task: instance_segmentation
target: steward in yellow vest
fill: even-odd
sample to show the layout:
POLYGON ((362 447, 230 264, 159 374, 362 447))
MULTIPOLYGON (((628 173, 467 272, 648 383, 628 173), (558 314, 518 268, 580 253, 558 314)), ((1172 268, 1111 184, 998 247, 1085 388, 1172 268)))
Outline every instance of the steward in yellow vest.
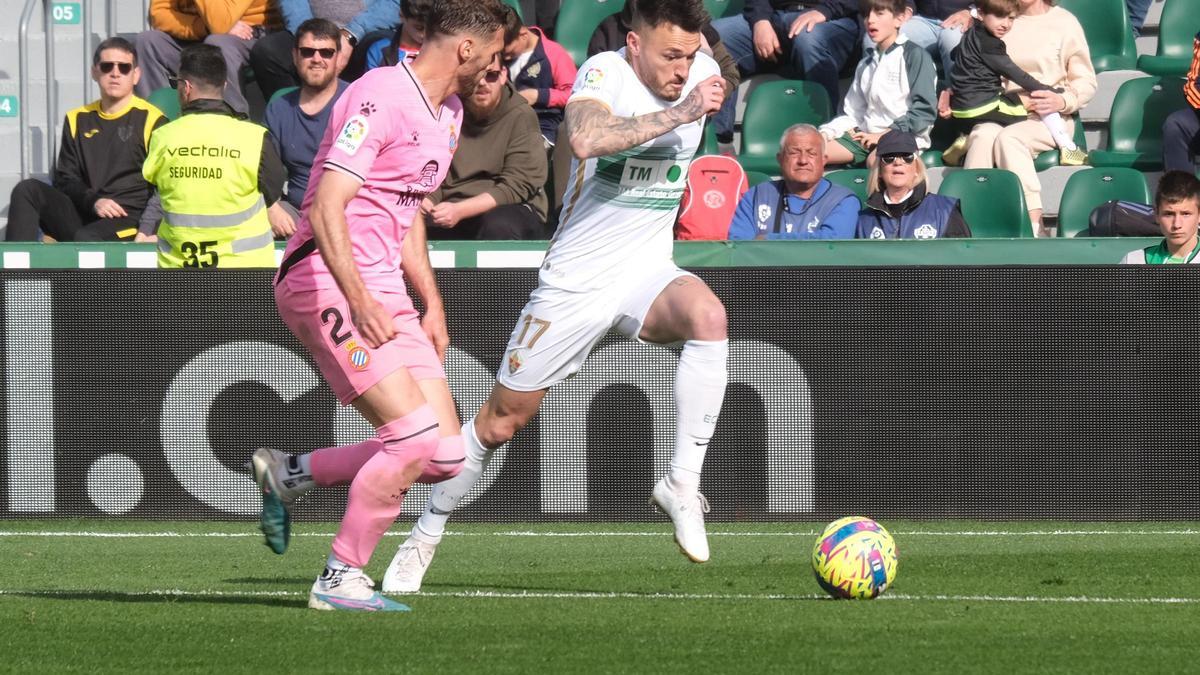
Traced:
POLYGON ((245 119, 221 99, 227 67, 218 47, 199 43, 185 48, 181 55, 180 74, 176 82, 183 116, 153 132, 142 174, 147 181, 156 185, 164 214, 158 228, 158 267, 163 268, 198 267, 276 267, 273 235, 266 210, 280 199, 286 173, 274 145, 265 138, 266 129, 245 119))

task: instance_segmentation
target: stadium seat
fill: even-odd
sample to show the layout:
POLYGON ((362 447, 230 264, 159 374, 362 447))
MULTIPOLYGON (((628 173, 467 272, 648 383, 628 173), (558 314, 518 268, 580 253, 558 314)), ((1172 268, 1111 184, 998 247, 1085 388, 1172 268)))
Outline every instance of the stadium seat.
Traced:
POLYGON ((719 149, 718 142, 712 123, 707 123, 704 128, 702 140, 696 154, 697 156, 714 155, 719 154, 719 149))
POLYGON ((867 181, 869 173, 867 169, 844 169, 827 173, 825 176, 830 182, 840 186, 848 188, 854 192, 861 202, 865 204, 869 190, 867 181))
POLYGON ((1059 5, 1074 14, 1082 26, 1089 46, 1093 63, 1096 71, 1125 70, 1135 68, 1137 61, 1136 48, 1129 19, 1124 0, 1061 0, 1059 5))
POLYGON ((275 100, 280 97, 284 95, 297 90, 299 88, 296 86, 292 86, 288 87, 285 87, 277 90, 273 93, 268 102, 268 105, 275 100))
MULTIPOLYGON (((1059 165, 1060 157, 1060 153, 1058 149, 1053 149, 1039 153, 1035 159, 1035 167, 1037 171, 1044 171, 1059 165)), ((1072 118, 1074 122, 1073 140, 1080 149, 1086 151, 1087 149, 1084 126, 1077 112, 1072 118)))
POLYGON ((830 119, 832 110, 828 95, 823 87, 813 82, 796 80, 780 80, 765 83, 754 89, 747 104, 743 121, 739 160, 745 169, 776 174, 779 166, 776 157, 779 150, 782 133, 791 125, 801 123, 819 125, 830 119))
POLYGON ((1195 35, 1200 24, 1192 14, 1197 9, 1193 0, 1166 0, 1160 21, 1159 32, 1156 54, 1141 56, 1138 61, 1138 69, 1152 75, 1183 76, 1187 74, 1192 60, 1195 35))
POLYGON ((1121 85, 1114 98, 1109 124, 1108 150, 1095 150, 1090 153, 1090 163, 1094 166, 1108 167, 1115 166, 1136 168, 1144 171, 1162 169, 1162 125, 1168 115, 1187 106, 1182 87, 1182 80, 1173 78, 1147 77, 1128 81, 1121 85))
POLYGON ((518 16, 523 20, 524 20, 519 0, 502 0, 505 4, 514 9, 518 16))
POLYGON ((742 12, 744 5, 744 0, 704 0, 705 7, 713 20, 736 15, 742 12))
POLYGON ((150 92, 147 101, 159 109, 168 120, 174 120, 179 118, 181 114, 177 91, 173 88, 169 87, 163 87, 150 92))
POLYGON ((771 175, 757 171, 746 171, 746 174, 749 185, 752 187, 761 183, 772 181, 771 175))
POLYGON ((959 199, 963 216, 975 238, 1000 238, 1033 237, 1033 230, 1020 182, 1016 175, 1004 169, 956 169, 945 172, 937 194, 959 199))
POLYGON ((1059 213, 1058 237, 1074 237, 1088 231, 1090 214, 1098 206, 1110 200, 1122 200, 1148 204, 1151 199, 1145 176, 1142 172, 1128 168, 1115 167, 1111 168, 1090 168, 1072 174, 1064 188, 1059 213))
POLYGON ((605 18, 622 10, 625 4, 624 0, 569 0, 563 2, 556 21, 555 39, 564 47, 574 60, 577 66, 586 61, 588 44, 594 31, 605 18))

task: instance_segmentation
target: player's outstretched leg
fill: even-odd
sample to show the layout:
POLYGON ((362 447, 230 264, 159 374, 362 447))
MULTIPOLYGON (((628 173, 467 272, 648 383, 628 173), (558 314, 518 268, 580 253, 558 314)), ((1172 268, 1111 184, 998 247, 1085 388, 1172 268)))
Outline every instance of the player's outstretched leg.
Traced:
POLYGON ((435 453, 439 444, 437 418, 430 405, 423 405, 410 413, 378 428, 378 436, 384 447, 367 461, 351 482, 348 505, 323 573, 314 583, 309 595, 309 606, 313 609, 355 611, 401 611, 407 608, 381 596, 363 571, 383 535, 399 513, 404 495, 435 453))
POLYGON ((291 508, 296 499, 315 485, 307 468, 302 466, 301 457, 286 454, 272 448, 259 448, 253 454, 251 463, 254 479, 260 489, 262 497, 262 510, 260 516, 260 529, 264 535, 266 545, 277 554, 284 554, 290 541, 291 527, 291 508))
POLYGON ((384 593, 407 594, 419 592, 425 574, 444 533, 445 526, 451 513, 464 496, 471 490, 490 462, 492 452, 483 447, 476 436, 473 417, 464 424, 461 442, 465 449, 465 460, 460 465, 456 475, 437 483, 433 488, 425 511, 414 525, 410 535, 400 546, 384 575, 382 589, 384 593))

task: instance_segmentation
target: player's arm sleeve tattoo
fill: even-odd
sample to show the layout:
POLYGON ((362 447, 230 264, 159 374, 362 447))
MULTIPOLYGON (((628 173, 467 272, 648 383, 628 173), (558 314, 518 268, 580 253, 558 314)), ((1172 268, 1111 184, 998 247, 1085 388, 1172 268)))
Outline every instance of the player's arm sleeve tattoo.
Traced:
POLYGON ((567 105, 565 118, 570 146, 576 157, 583 159, 614 154, 642 144, 664 134, 681 125, 699 119, 703 111, 703 104, 700 91, 696 88, 679 104, 663 111, 634 117, 615 116, 603 102, 593 99, 583 99, 572 101, 567 105))

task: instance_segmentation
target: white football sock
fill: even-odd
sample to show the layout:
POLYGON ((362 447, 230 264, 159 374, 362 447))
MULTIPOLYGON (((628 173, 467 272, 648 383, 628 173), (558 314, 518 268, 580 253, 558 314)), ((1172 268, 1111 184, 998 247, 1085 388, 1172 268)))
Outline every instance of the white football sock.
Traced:
POLYGON ((1074 142, 1070 134, 1067 133, 1065 123, 1059 113, 1050 113, 1041 117, 1044 124, 1050 132, 1057 146, 1062 149, 1072 150, 1076 150, 1077 146, 1074 142))
POLYGON ((728 340, 713 341, 689 340, 684 343, 677 369, 674 387, 677 425, 675 452, 672 458, 668 478, 672 488, 684 491, 694 491, 698 489, 703 462, 724 398, 728 377, 727 366, 728 340))
POLYGON ((435 544, 440 541, 451 513, 475 484, 489 463, 493 453, 482 446, 474 430, 474 417, 463 425, 462 432, 465 454, 465 460, 459 474, 454 477, 434 485, 426 508, 413 529, 413 535, 424 542, 435 544))

